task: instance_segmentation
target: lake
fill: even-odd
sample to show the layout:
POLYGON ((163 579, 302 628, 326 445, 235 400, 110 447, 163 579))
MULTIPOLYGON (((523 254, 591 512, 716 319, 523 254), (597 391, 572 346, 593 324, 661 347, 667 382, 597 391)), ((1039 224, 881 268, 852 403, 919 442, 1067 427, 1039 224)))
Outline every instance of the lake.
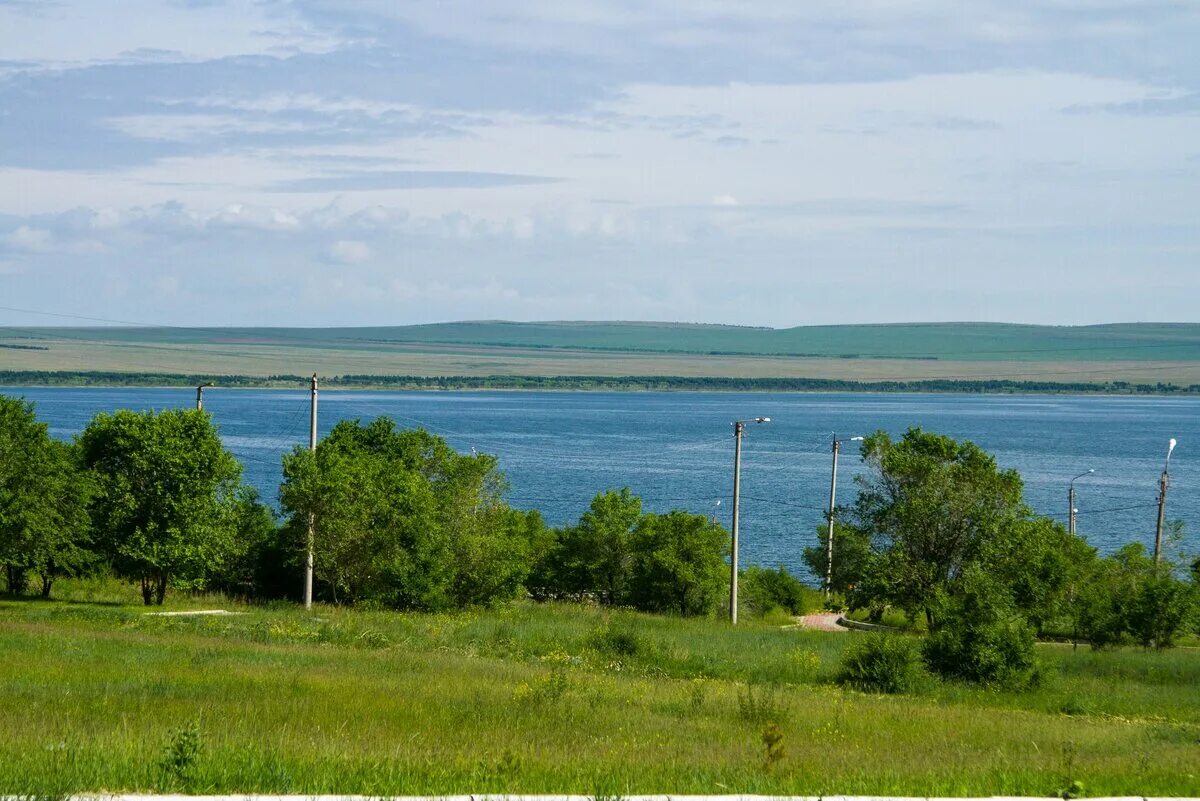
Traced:
MULTIPOLYGON (((401 427, 426 427, 460 450, 496 453, 512 487, 508 497, 513 506, 539 509, 551 525, 575 520, 598 490, 630 486, 653 512, 679 508, 718 517, 728 526, 733 460, 732 419, 769 416, 772 423, 748 426, 743 445, 742 498, 742 561, 806 572, 799 557, 802 547, 814 544, 828 498, 832 431, 844 438, 883 429, 897 436, 911 425, 974 441, 1024 476, 1027 501, 1039 512, 1065 521, 1069 478, 1090 468, 1096 473, 1077 482, 1078 531, 1107 553, 1132 540, 1153 545, 1158 480, 1171 436, 1181 441, 1172 460, 1167 518, 1186 521, 1186 549, 1195 550, 1200 520, 1200 461, 1190 455, 1200 444, 1200 398, 974 395, 733 393, 431 392, 321 391, 319 428, 323 435, 340 419, 391 416, 401 427)), ((282 453, 308 440, 308 391, 211 389, 205 391, 205 403, 230 450, 244 463, 246 477, 269 501, 276 499, 282 453)), ((98 412, 124 408, 158 409, 193 406, 195 389, 4 388, 4 394, 27 396, 56 437, 71 438, 98 412)), ((839 502, 853 499, 858 462, 857 443, 846 443, 839 466, 839 502)))

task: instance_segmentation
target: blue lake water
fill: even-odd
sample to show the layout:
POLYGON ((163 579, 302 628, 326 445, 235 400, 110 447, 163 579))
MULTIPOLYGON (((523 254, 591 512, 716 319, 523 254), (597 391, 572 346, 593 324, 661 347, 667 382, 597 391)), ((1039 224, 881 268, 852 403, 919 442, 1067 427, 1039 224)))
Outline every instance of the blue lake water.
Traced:
MULTIPOLYGON (((896 436, 911 425, 973 441, 995 454, 1001 465, 1022 472, 1028 502, 1038 511, 1065 521, 1069 478, 1091 467, 1096 473, 1077 482, 1078 531, 1106 552, 1132 540, 1153 544, 1158 480, 1171 436, 1181 441, 1172 460, 1167 517, 1184 520, 1188 532, 1182 547, 1195 551, 1200 538, 1200 457, 1200 398, 1063 396, 980 396, 879 394, 573 393, 322 391, 319 429, 323 435, 340 419, 388 415, 405 427, 425 427, 464 452, 473 448, 498 455, 511 485, 509 500, 514 506, 539 509, 552 525, 575 520, 598 490, 630 486, 654 512, 677 508, 718 516, 728 526, 733 449, 731 420, 768 415, 772 423, 748 427, 743 450, 742 561, 804 571, 799 550, 814 543, 829 491, 831 432, 845 438, 883 428, 896 436)), ((308 440, 308 391, 214 389, 205 392, 205 404, 231 451, 244 463, 246 477, 269 501, 276 499, 282 453, 308 440)), ((195 389, 6 388, 4 393, 30 398, 56 437, 77 435, 95 413, 121 408, 156 409, 193 406, 195 389)), ((856 445, 849 442, 839 464, 839 502, 853 499, 858 461, 856 445)))

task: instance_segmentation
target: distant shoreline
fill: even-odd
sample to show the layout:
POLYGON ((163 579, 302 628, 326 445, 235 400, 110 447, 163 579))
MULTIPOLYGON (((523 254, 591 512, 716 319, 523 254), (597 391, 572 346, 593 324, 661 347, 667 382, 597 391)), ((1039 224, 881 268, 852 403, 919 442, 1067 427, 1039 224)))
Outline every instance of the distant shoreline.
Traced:
MULTIPOLYGON (((746 378, 678 376, 426 376, 399 375, 337 375, 319 377, 322 389, 336 390, 449 391, 678 392, 856 392, 886 394, 1062 394, 1081 395, 1200 396, 1200 385, 1140 384, 1129 382, 1080 383, 975 379, 967 380, 942 379, 867 381, 813 378, 746 378)), ((265 389, 304 388, 310 378, 293 374, 268 376, 166 373, 125 373, 94 371, 9 371, 0 371, 0 387, 119 388, 183 388, 211 382, 223 388, 265 389)))

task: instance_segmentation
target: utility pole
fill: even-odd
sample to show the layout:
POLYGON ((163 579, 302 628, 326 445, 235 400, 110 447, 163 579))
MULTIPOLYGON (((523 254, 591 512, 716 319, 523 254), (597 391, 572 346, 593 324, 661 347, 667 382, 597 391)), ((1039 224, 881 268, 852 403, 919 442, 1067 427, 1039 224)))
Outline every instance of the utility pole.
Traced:
MULTIPOLYGON (((833 554, 834 549, 836 494, 838 459, 841 445, 844 440, 838 440, 835 433, 832 440, 832 464, 828 516, 827 557, 827 566, 824 590, 824 594, 827 600, 832 590, 833 554)), ((847 441, 863 441, 863 436, 852 437, 847 441)))
POLYGON ((1162 535, 1165 521, 1165 507, 1167 492, 1169 485, 1169 462, 1173 451, 1177 443, 1176 439, 1172 438, 1169 442, 1168 453, 1160 479, 1160 489, 1159 493, 1154 555, 1154 561, 1156 566, 1161 562, 1162 535))
POLYGON ((1069 534, 1076 535, 1077 511, 1075 497, 1074 482, 1079 479, 1094 473, 1094 469, 1090 469, 1073 477, 1069 484, 1069 491, 1068 495, 1069 505, 1068 528, 1069 534))
POLYGON ((736 625, 738 617, 738 563, 739 541, 739 517, 741 450, 742 438, 745 423, 737 420, 734 424, 735 450, 735 459, 734 463, 731 537, 732 541, 731 554, 730 605, 730 625, 736 625))
POLYGON ((735 626, 737 622, 739 529, 740 479, 742 437, 747 423, 770 423, 770 417, 760 417, 749 420, 742 420, 734 421, 735 452, 734 461, 731 538, 730 622, 735 626))
POLYGON ((840 441, 834 436, 832 443, 832 464, 828 514, 827 557, 827 566, 824 591, 826 599, 830 597, 832 585, 833 557, 835 526, 835 508, 838 458, 840 450, 840 441))
MULTIPOLYGON (((311 609, 312 605, 314 563, 314 532, 315 524, 314 513, 310 511, 308 518, 307 543, 304 594, 304 605, 306 609, 311 609)), ((311 452, 315 454, 317 444, 317 420, 318 386, 317 374, 315 372, 311 379, 310 430, 309 446, 311 452)))
POLYGON ((196 390, 196 411, 203 411, 203 392, 204 388, 213 386, 213 382, 208 382, 208 383, 197 385, 196 390))

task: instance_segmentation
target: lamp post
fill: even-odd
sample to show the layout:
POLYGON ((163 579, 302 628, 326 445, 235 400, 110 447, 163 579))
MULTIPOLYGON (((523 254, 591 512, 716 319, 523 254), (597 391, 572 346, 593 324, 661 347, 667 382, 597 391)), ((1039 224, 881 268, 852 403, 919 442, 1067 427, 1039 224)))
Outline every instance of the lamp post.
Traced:
POLYGON ((196 390, 196 411, 203 411, 203 390, 207 387, 215 386, 213 382, 208 382, 203 384, 197 385, 196 390))
POLYGON ((1160 489, 1158 501, 1158 509, 1155 542, 1154 559, 1156 566, 1161 562, 1161 545, 1162 533, 1164 526, 1166 497, 1169 484, 1169 465, 1170 459, 1177 442, 1176 438, 1171 438, 1163 471, 1160 478, 1160 489))
POLYGON ((762 424, 771 422, 770 417, 759 417, 751 419, 734 421, 735 452, 734 463, 732 510, 731 515, 731 573, 730 596, 730 624, 737 625, 738 578, 739 522, 741 452, 742 437, 746 425, 750 423, 762 424))
POLYGON ((1077 475, 1072 478, 1069 484, 1069 491, 1068 495, 1069 505, 1068 528, 1070 535, 1076 534, 1076 519, 1077 511, 1075 500, 1074 482, 1079 479, 1095 473, 1094 469, 1089 469, 1077 475))
POLYGON ((836 488, 838 461, 841 444, 848 441, 863 441, 863 436, 855 436, 841 441, 834 435, 832 441, 832 467, 828 514, 827 565, 824 593, 826 598, 830 596, 832 585, 833 557, 834 545, 836 488))

